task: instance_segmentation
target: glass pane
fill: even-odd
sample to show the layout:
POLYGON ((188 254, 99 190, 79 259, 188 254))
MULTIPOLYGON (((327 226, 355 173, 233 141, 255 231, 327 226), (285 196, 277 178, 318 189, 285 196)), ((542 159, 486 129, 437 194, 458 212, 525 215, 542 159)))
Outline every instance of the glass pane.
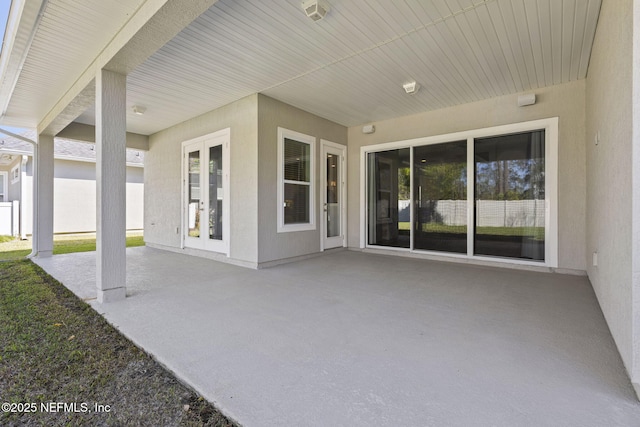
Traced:
POLYGON ((308 144, 285 138, 284 143, 284 179, 293 181, 310 182, 310 146, 308 144))
POLYGON ((223 236, 222 231, 223 192, 222 188, 223 180, 222 157, 222 145, 209 148, 209 235, 209 239, 222 240, 223 236))
POLYGON ((200 201, 201 197, 200 192, 200 151, 194 151, 189 153, 188 158, 188 235, 191 237, 200 237, 200 201))
POLYGON ((294 224, 309 223, 310 221, 309 208, 309 198, 310 188, 308 185, 300 184, 293 184, 285 183, 284 190, 284 224, 294 224))
POLYGON ((341 223, 340 218, 340 210, 339 199, 340 201, 339 170, 338 164, 339 156, 332 154, 327 154, 326 164, 327 186, 327 207, 327 222, 326 227, 327 233, 327 237, 333 237, 340 236, 340 227, 341 223))
POLYGON ((415 217, 416 227, 414 231, 414 249, 443 251, 461 253, 467 253, 467 140, 419 147, 414 148, 414 183, 415 217))
POLYGON ((368 244, 375 245, 410 248, 410 153, 409 148, 373 153, 368 154, 368 244))
POLYGON ((475 254, 538 260, 544 260, 545 226, 545 158, 544 147, 545 135, 544 130, 526 133, 481 139, 475 140, 475 209, 476 213, 475 228, 475 254))

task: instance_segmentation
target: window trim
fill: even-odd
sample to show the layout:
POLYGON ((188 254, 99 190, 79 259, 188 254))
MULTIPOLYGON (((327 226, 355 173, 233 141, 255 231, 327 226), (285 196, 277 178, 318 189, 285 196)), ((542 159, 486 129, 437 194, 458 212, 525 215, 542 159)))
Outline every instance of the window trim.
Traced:
MULTIPOLYGON (((484 262, 489 262, 553 268, 558 268, 558 117, 550 118, 459 132, 365 146, 361 147, 360 154, 360 248, 410 253, 410 254, 434 256, 441 258, 453 258, 484 262), (367 242, 367 157, 369 153, 404 148, 410 148, 413 156, 413 147, 427 145, 443 143, 466 139, 468 143, 467 155, 469 164, 473 164, 474 154, 474 140, 480 138, 505 135, 515 133, 527 132, 537 130, 545 130, 545 258, 544 262, 513 258, 506 258, 478 255, 474 255, 472 250, 468 250, 467 254, 461 254, 413 249, 413 235, 410 249, 370 245, 367 242)), ((473 212, 473 206, 471 202, 475 196, 472 186, 467 190, 468 202, 468 223, 472 224, 473 212)), ((468 182, 473 182, 472 168, 468 168, 468 182)), ((410 191, 413 207, 413 186, 410 191)), ((468 241, 468 247, 473 246, 468 241)))
POLYGON ((316 137, 287 129, 278 127, 277 132, 277 233, 316 230, 315 197, 316 173, 315 157, 316 141, 316 137), (285 139, 289 139, 309 145, 310 158, 309 165, 309 180, 308 184, 298 181, 284 180, 284 145, 285 139), (286 183, 301 185, 308 185, 310 190, 309 199, 309 223, 284 224, 284 187, 286 183))

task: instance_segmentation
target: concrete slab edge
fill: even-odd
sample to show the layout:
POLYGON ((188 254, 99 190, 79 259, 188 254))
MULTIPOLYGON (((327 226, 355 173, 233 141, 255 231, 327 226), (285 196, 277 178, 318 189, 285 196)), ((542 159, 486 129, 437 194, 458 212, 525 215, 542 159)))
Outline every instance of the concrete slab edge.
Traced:
POLYGON ((139 349, 150 357, 164 369, 168 371, 172 375, 183 385, 197 394, 203 397, 217 409, 221 413, 235 424, 241 427, 242 425, 238 420, 237 416, 226 408, 211 395, 202 391, 200 386, 194 382, 188 379, 177 369, 172 366, 170 362, 163 358, 158 356, 144 347, 131 336, 125 332, 114 322, 110 319, 106 313, 100 311, 101 304, 95 300, 86 302, 114 328, 121 334, 131 342, 139 349))

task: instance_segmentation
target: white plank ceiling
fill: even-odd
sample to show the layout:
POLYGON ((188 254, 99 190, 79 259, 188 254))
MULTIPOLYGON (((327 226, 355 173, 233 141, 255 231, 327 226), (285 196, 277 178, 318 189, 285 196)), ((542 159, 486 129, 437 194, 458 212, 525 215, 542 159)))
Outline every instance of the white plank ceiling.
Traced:
MULTIPOLYGON (((144 116, 127 115, 129 131, 150 134, 257 92, 262 93, 341 124, 351 126, 538 88, 585 78, 602 0, 327 0, 332 9, 322 21, 314 22, 305 16, 300 6, 301 0, 221 0, 128 76, 128 106, 139 105, 148 108, 144 116), (416 95, 405 95, 402 84, 415 79, 422 87, 416 95)), ((66 56, 81 55, 86 48, 75 41, 67 47, 64 34, 57 34, 60 25, 52 21, 63 12, 91 32, 92 23, 86 19, 96 13, 83 5, 87 0, 63 1, 68 4, 76 3, 77 10, 47 10, 39 38, 50 38, 63 56, 46 68, 42 68, 50 44, 39 46, 38 58, 20 84, 39 90, 46 90, 45 74, 61 81, 73 71, 65 68, 66 56)), ((101 1, 101 9, 117 8, 116 14, 126 13, 127 7, 134 8, 136 2, 101 1)), ((38 108, 34 103, 18 98, 10 104, 17 109, 38 108)), ((89 110, 78 121, 92 124, 93 114, 89 110)), ((28 90, 19 87, 15 94, 28 98, 28 90)))
POLYGON ((17 82, 6 113, 9 118, 16 121, 15 126, 34 127, 78 77, 83 70, 88 67, 98 53, 111 39, 115 33, 145 0, 49 0, 46 8, 17 82))

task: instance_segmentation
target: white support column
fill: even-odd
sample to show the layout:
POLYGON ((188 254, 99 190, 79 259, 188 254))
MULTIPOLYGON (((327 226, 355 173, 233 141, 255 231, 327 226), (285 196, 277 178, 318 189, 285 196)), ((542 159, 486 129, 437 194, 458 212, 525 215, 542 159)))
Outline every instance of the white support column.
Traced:
POLYGON ((39 257, 51 257, 53 249, 53 210, 54 170, 54 137, 51 135, 41 135, 38 136, 38 142, 35 147, 34 166, 34 183, 33 212, 33 240, 32 238, 33 252, 39 257))
POLYGON ((96 75, 96 147, 97 161, 96 166, 97 200, 97 274, 98 302, 102 303, 124 299, 126 295, 126 130, 126 75, 101 69, 96 75))

